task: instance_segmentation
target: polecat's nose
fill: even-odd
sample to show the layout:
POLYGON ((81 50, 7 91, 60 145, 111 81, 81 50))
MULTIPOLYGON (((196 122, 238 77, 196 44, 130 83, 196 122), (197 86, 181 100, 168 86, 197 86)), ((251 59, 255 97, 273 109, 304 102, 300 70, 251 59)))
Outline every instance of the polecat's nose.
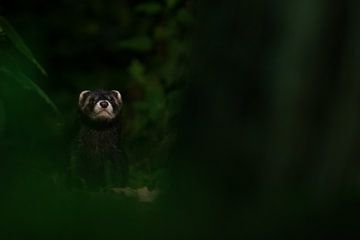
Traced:
POLYGON ((108 102, 106 101, 102 101, 101 100, 100 105, 102 108, 107 108, 108 106, 108 102))

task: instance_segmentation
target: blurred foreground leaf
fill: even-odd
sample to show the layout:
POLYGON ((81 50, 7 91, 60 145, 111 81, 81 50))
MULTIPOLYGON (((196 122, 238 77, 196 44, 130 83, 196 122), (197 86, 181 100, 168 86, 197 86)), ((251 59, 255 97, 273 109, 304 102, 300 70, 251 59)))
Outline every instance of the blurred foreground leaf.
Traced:
POLYGON ((12 26, 4 17, 0 16, 0 34, 5 36, 8 37, 18 50, 25 56, 40 70, 43 75, 47 76, 47 74, 43 67, 40 65, 33 55, 31 51, 24 42, 21 37, 12 26))
POLYGON ((28 77, 25 74, 12 71, 4 67, 0 67, 0 73, 2 73, 7 76, 15 80, 22 85, 23 88, 34 91, 51 107, 58 116, 62 116, 61 115, 58 109, 51 99, 49 98, 45 92, 28 77))

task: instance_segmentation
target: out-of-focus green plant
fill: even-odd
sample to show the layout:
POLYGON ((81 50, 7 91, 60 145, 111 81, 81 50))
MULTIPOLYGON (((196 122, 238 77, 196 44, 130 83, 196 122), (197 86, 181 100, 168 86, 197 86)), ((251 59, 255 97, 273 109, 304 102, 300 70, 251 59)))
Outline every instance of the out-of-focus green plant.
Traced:
POLYGON ((20 52, 27 58, 40 70, 43 75, 47 76, 47 74, 43 67, 40 65, 33 55, 31 51, 24 42, 20 36, 11 25, 4 17, 0 16, 0 32, 1 36, 9 39, 19 51, 20 52))
POLYGON ((168 0, 164 3, 154 2, 144 2, 134 6, 134 18, 141 17, 141 27, 132 32, 133 37, 120 41, 120 45, 123 49, 132 52, 133 57, 127 68, 130 79, 129 85, 130 95, 132 91, 140 93, 136 100, 130 104, 135 113, 128 125, 127 141, 136 149, 130 150, 134 163, 132 167, 132 173, 134 185, 153 185, 159 178, 167 174, 159 174, 162 170, 158 168, 159 164, 169 158, 168 154, 176 133, 170 123, 175 120, 179 111, 180 101, 184 84, 183 79, 185 60, 188 54, 188 40, 185 36, 191 25, 192 17, 189 10, 183 1, 168 0), (154 20, 154 17, 161 18, 161 21, 154 20), (149 21, 153 24, 143 24, 149 21), (145 58, 140 54, 146 54, 145 58))
MULTIPOLYGON (((65 121, 74 127, 66 133, 70 140, 77 130, 77 97, 80 91, 86 89, 117 89, 122 93, 124 100, 123 116, 125 124, 123 144, 129 156, 131 168, 131 185, 136 186, 157 186, 163 177, 169 157, 169 151, 177 133, 172 124, 176 121, 184 85, 183 77, 188 51, 188 33, 192 25, 191 0, 143 0, 134 2, 129 0, 111 0, 104 4, 100 1, 94 0, 84 4, 71 1, 62 1, 54 9, 51 4, 43 4, 43 16, 34 15, 31 10, 33 5, 26 3, 15 9, 8 10, 12 14, 7 17, 24 37, 29 42, 51 77, 51 81, 31 81, 38 78, 25 69, 14 69, 17 64, 10 60, 14 55, 14 51, 1 58, 0 67, 6 68, 0 73, 10 81, 19 82, 18 90, 26 91, 31 90, 43 99, 42 101, 54 108, 56 104, 64 115, 65 121), (45 93, 51 95, 54 105, 45 93), (20 13, 22 8, 26 9, 24 14, 20 13), (31 24, 25 20, 31 18, 31 24), (64 11, 68 17, 63 18, 64 11)), ((14 34, 3 34, 2 41, 9 44, 2 47, 0 40, 0 51, 11 47, 27 61, 27 67, 35 65, 41 77, 45 76, 45 72, 24 42, 6 20, 3 29, 14 34)), ((7 111, 6 106, 3 112, 7 111)))
MULTIPOLYGON (((15 60, 15 56, 11 55, 11 53, 6 48, 8 45, 2 43, 10 42, 17 50, 20 53, 28 59, 31 63, 35 65, 38 70, 45 76, 47 76, 47 74, 43 67, 41 66, 33 55, 31 51, 24 42, 20 36, 11 25, 5 18, 0 16, 0 52, 2 53, 0 61, 0 72, 1 80, 16 81, 19 85, 19 89, 23 88, 24 89, 33 91, 40 97, 59 115, 60 115, 59 111, 53 102, 48 96, 26 73, 19 65, 15 60)), ((0 115, 0 124, 5 121, 5 117, 0 115)), ((0 109, 0 114, 5 115, 5 111, 2 107, 2 112, 0 109)))

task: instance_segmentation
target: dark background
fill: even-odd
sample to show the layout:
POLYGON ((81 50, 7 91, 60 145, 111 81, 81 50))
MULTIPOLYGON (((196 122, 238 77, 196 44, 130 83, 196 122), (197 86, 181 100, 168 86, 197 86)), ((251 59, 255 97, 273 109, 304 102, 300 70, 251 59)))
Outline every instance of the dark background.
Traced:
POLYGON ((124 1, 93 1, 64 1, 0 2, 1 13, 12 25, 32 51, 31 55, 8 27, 1 35, 0 90, 0 140, 3 192, 3 233, 8 235, 41 236, 65 238, 127 238, 232 239, 358 239, 359 183, 358 163, 360 70, 358 66, 360 34, 359 3, 355 1, 264 1, 124 1), (70 142, 77 130, 76 104, 79 91, 93 88, 118 89, 123 94, 125 129, 123 142, 131 160, 131 187, 147 186, 162 193, 155 202, 145 204, 110 193, 71 192, 63 186, 70 142), (47 72, 48 77, 34 63, 33 56, 47 72), (43 90, 48 100, 34 84, 43 90))

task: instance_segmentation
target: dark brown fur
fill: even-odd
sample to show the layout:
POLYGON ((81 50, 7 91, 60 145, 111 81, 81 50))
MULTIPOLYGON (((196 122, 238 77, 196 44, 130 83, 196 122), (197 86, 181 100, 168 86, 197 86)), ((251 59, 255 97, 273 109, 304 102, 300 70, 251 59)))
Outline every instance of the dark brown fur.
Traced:
POLYGON ((88 99, 80 99, 79 104, 82 125, 75 143, 75 147, 73 154, 71 166, 71 170, 73 177, 81 179, 82 184, 88 188, 101 188, 118 186, 122 186, 126 185, 128 174, 128 165, 126 157, 120 146, 121 129, 120 116, 120 110, 119 101, 114 101, 111 91, 91 91, 83 98, 93 98, 95 101, 88 101, 88 105, 84 107, 83 105, 88 99), (98 121, 90 118, 89 115, 97 102, 103 99, 110 100, 116 115, 114 119, 98 121))

